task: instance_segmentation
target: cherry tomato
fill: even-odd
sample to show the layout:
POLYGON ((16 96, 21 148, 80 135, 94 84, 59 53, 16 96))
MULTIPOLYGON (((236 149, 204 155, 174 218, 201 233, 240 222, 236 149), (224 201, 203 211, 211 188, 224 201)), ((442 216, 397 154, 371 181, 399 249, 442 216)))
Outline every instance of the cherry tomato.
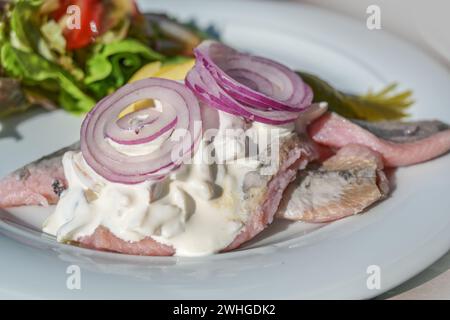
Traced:
POLYGON ((93 41, 95 36, 99 34, 101 30, 101 22, 104 9, 101 0, 60 0, 60 6, 52 15, 54 19, 58 21, 67 14, 67 8, 72 5, 77 5, 80 9, 80 28, 70 29, 66 28, 64 31, 64 35, 66 39, 68 51, 82 48, 88 45, 93 41))

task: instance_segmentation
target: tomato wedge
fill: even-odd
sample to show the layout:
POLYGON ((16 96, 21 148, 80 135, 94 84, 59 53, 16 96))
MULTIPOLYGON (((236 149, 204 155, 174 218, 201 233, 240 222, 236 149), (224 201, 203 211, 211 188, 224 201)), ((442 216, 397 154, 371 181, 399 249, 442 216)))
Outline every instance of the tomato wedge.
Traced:
POLYGON ((104 8, 101 0, 60 0, 60 6, 52 15, 54 19, 58 21, 67 14, 67 8, 72 5, 77 5, 80 9, 80 28, 72 29, 65 28, 64 35, 66 39, 68 50, 74 50, 82 48, 90 44, 99 33, 101 30, 101 24, 104 8))

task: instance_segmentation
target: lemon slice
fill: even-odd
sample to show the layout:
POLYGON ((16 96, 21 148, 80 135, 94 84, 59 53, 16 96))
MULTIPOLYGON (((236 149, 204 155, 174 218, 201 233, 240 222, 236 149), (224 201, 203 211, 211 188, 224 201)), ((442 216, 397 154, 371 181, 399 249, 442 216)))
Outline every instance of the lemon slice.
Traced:
POLYGON ((184 80, 187 74, 193 67, 195 63, 195 59, 190 59, 182 63, 176 64, 171 64, 163 65, 159 70, 154 76, 166 79, 174 80, 178 80, 179 81, 184 80))
POLYGON ((129 81, 129 83, 131 83, 147 78, 152 77, 161 69, 162 63, 159 61, 155 61, 157 62, 152 62, 147 64, 142 67, 133 75, 129 81))
MULTIPOLYGON (((191 70, 195 63, 195 59, 190 59, 180 63, 170 63, 165 65, 158 61, 147 64, 141 68, 133 75, 129 81, 131 83, 147 78, 154 77, 162 78, 172 80, 176 80, 180 81, 184 80, 189 70, 191 70)), ((120 113, 119 118, 120 118, 129 113, 153 106, 154 104, 152 100, 142 100, 132 104, 126 108, 120 113)))

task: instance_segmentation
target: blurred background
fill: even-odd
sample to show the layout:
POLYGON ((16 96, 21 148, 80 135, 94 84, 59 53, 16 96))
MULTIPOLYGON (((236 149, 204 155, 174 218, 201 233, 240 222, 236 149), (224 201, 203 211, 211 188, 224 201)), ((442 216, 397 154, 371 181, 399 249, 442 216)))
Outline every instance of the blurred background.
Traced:
POLYGON ((379 6, 381 10, 381 18, 382 28, 405 38, 425 50, 450 68, 450 35, 449 37, 450 23, 449 15, 450 9, 450 1, 446 0, 284 0, 289 1, 308 3, 330 9, 330 10, 351 16, 365 23, 367 17, 366 10, 368 6, 374 4, 379 6))

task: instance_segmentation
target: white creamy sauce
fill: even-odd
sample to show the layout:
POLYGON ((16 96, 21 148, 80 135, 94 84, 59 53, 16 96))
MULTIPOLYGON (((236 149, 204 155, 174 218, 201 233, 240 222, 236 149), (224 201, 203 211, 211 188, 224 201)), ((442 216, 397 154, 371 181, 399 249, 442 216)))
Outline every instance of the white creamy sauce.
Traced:
MULTIPOLYGON (((92 235, 98 226, 104 226, 122 240, 134 242, 149 237, 175 248, 177 256, 197 256, 215 253, 227 247, 241 231, 248 217, 248 213, 241 209, 243 198, 242 186, 245 175, 259 167, 258 159, 243 160, 245 145, 236 144, 238 137, 226 134, 226 130, 232 128, 241 128, 249 132, 260 132, 273 128, 260 124, 254 125, 250 129, 247 124, 239 118, 220 112, 220 127, 213 148, 226 150, 217 154, 219 164, 206 164, 199 161, 184 165, 161 182, 155 183, 146 182, 135 185, 127 185, 109 182, 94 172, 85 161, 81 153, 67 152, 63 158, 63 164, 69 187, 63 194, 54 212, 44 224, 43 231, 56 236, 59 241, 77 240, 81 237, 92 235), (226 162, 230 157, 239 160, 226 162)), ((158 140, 152 145, 144 146, 145 151, 121 149, 119 151, 129 154, 140 154, 158 146, 158 140)), ((278 128, 281 133, 292 132, 294 127, 278 128)), ((204 151, 201 147, 195 157, 201 156, 204 151)))

